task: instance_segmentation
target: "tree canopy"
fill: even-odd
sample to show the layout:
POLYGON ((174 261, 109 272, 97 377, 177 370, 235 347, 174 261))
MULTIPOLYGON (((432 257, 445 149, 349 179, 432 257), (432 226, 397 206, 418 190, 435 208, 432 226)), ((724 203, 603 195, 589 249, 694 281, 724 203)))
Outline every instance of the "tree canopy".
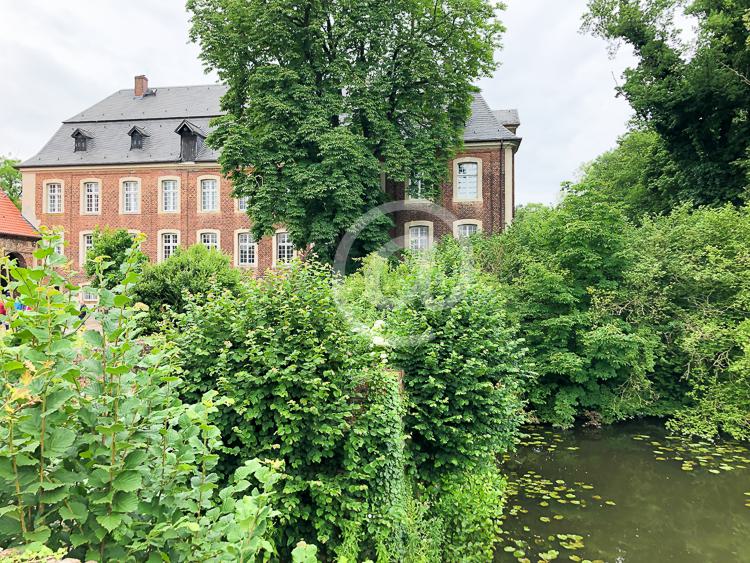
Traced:
POLYGON ((0 156, 0 189, 7 194, 16 206, 20 208, 20 204, 22 192, 22 182, 21 173, 15 167, 20 161, 10 157, 0 156))
MULTIPOLYGON (((596 35, 612 41, 614 45, 624 43, 632 47, 638 61, 637 67, 625 70, 625 83, 618 89, 635 111, 637 122, 651 129, 656 133, 668 159, 675 164, 680 178, 670 189, 670 198, 699 204, 739 203, 747 196, 750 155, 750 121, 747 116, 750 105, 750 10, 747 3, 726 0, 589 0, 589 12, 584 19, 584 28, 596 35), (695 37, 687 39, 676 23, 685 19, 698 24, 695 37)), ((654 178, 673 174, 675 169, 654 167, 654 178)))
MULTIPOLYGON (((236 195, 248 196, 248 210, 256 237, 271 234, 280 223, 286 225, 298 248, 313 242, 320 257, 331 257, 341 236, 364 212, 385 201, 380 179, 384 176, 398 181, 421 180, 422 188, 436 193, 447 174, 447 163, 462 142, 462 129, 469 115, 473 82, 495 70, 494 54, 504 29, 496 16, 503 5, 486 0, 393 0, 387 1, 189 0, 187 6, 192 15, 191 38, 201 45, 201 58, 208 69, 216 70, 229 89, 222 102, 226 115, 218 120, 208 142, 221 150, 220 162, 223 172, 232 180, 236 195)), ((353 252, 363 254, 383 244, 391 221, 384 216, 364 230, 353 252)))

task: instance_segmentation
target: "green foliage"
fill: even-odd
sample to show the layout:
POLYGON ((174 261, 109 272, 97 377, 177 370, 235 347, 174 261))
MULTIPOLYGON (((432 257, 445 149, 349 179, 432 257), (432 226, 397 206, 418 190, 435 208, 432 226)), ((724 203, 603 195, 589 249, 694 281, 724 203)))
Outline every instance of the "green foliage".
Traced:
POLYGON ((281 464, 264 465, 255 460, 239 466, 230 485, 220 490, 215 471, 221 432, 208 419, 226 401, 210 393, 194 405, 185 405, 178 399, 172 347, 155 340, 147 346, 136 338, 144 314, 132 306, 128 291, 137 280, 135 248, 126 252, 124 281, 113 289, 98 289, 99 303, 92 328, 87 328, 78 316, 77 290, 60 275, 66 260, 53 250, 62 241, 58 235, 46 235, 34 255, 41 265, 30 269, 19 268, 5 260, 3 266, 9 273, 8 286, 29 310, 13 311, 5 320, 10 325, 0 341, 2 376, 0 400, 0 545, 39 549, 42 544, 82 559, 101 561, 238 561, 273 555, 275 547, 268 541, 269 525, 279 514, 273 507, 281 464))
POLYGON ((619 208, 584 196, 569 196, 556 208, 532 208, 521 211, 510 230, 491 243, 480 243, 477 248, 483 264, 492 263, 495 272, 508 288, 511 310, 519 319, 521 330, 540 378, 528 395, 539 419, 561 426, 572 426, 576 415, 585 410, 600 411, 609 422, 644 413, 649 394, 649 383, 645 375, 652 370, 658 339, 650 332, 628 323, 626 319, 602 311, 595 307, 595 295, 618 292, 623 283, 625 273, 636 261, 630 244, 636 233, 619 208))
POLYGON ((204 301, 191 299, 171 338, 180 349, 185 382, 182 391, 188 399, 215 388, 233 401, 212 419, 221 427, 227 445, 223 461, 225 471, 231 471, 236 458, 257 457, 285 462, 287 477, 284 483, 283 515, 274 532, 283 559, 299 538, 315 541, 325 559, 334 555, 351 562, 373 557, 384 549, 399 550, 394 518, 403 491, 404 469, 402 411, 397 374, 384 369, 380 355, 364 337, 354 334, 336 307, 330 270, 316 263, 296 263, 281 271, 268 273, 262 279, 250 279, 234 290, 209 294, 204 301))
MULTIPOLYGON (((750 42, 750 29, 747 25, 747 3, 725 0, 590 0, 583 26, 595 35, 610 40, 616 45, 622 42, 632 47, 638 60, 637 66, 624 71, 625 82, 618 90, 628 101, 634 110, 638 122, 655 132, 659 140, 655 150, 644 155, 651 165, 643 171, 649 192, 658 194, 657 207, 672 201, 691 201, 697 204, 740 203, 747 194, 750 156, 750 42), (675 22, 683 12, 698 26, 695 39, 686 42, 675 22), (652 164, 669 164, 662 168, 652 164)), ((642 199, 646 211, 653 207, 647 199, 642 199)))
POLYGON ((716 209, 704 209, 693 212, 682 207, 669 216, 646 221, 633 245, 639 256, 628 276, 625 294, 614 306, 623 315, 659 334, 662 344, 655 372, 663 396, 679 396, 682 404, 669 424, 673 429, 686 431, 707 438, 714 438, 721 430, 741 439, 750 439, 750 373, 747 369, 747 320, 750 316, 750 211, 747 207, 739 209, 728 206, 716 209))
POLYGON ((653 131, 645 129, 631 131, 621 137, 616 148, 603 154, 584 167, 582 179, 569 188, 575 193, 585 193, 594 198, 622 207, 624 213, 634 222, 640 222, 644 214, 663 214, 680 205, 681 189, 689 182, 678 165, 674 162, 665 148, 663 140, 653 131))
POLYGON ((626 220, 620 207, 588 193, 568 196, 558 208, 531 208, 522 211, 508 233, 474 244, 482 265, 507 285, 512 313, 517 316, 540 379, 530 389, 529 400, 540 420, 562 426, 572 425, 576 417, 602 415, 605 422, 646 415, 670 416, 669 428, 711 439, 723 431, 741 440, 750 437, 750 391, 747 366, 747 320, 750 315, 750 209, 729 207, 694 209, 682 205, 668 215, 642 219, 638 227, 626 220))
POLYGON ((21 162, 19 160, 4 156, 0 156, 0 188, 13 202, 20 210, 21 206, 22 186, 22 177, 21 172, 15 167, 21 162))
MULTIPOLYGON (((395 180, 420 179, 425 190, 437 194, 448 170, 448 163, 462 142, 462 131, 469 114, 474 81, 495 69, 494 55, 503 29, 495 14, 503 5, 486 0, 362 2, 292 2, 288 0, 189 0, 187 6, 192 15, 191 39, 200 43, 202 61, 230 87, 221 104, 227 115, 217 120, 208 144, 221 149, 220 164, 233 183, 236 194, 248 197, 255 238, 271 234, 279 223, 286 225, 299 249, 313 243, 321 259, 331 258, 341 236, 363 213, 384 202, 380 173, 395 180)), ((353 253, 361 257, 386 242, 391 221, 383 216, 361 233, 353 253)))
POLYGON ((452 239, 447 239, 433 256, 432 263, 425 263, 424 257, 416 257, 406 264, 384 271, 385 277, 396 276, 403 280, 416 279, 418 284, 400 295, 400 302, 384 316, 384 334, 392 349, 390 354, 393 365, 404 371, 404 385, 408 398, 405 422, 410 439, 408 443, 412 462, 417 466, 419 478, 433 481, 460 468, 465 470, 491 462, 497 454, 512 446, 516 431, 523 417, 520 398, 524 376, 524 352, 517 334, 517 327, 508 319, 503 295, 488 277, 482 276, 467 260, 470 256, 452 239), (412 270, 411 276, 402 276, 403 269, 412 270))
POLYGON ((109 230, 111 229, 102 230, 97 228, 93 234, 93 245, 86 255, 85 273, 91 280, 91 286, 111 289, 122 283, 128 267, 140 272, 142 268, 142 264, 148 261, 147 256, 140 251, 139 247, 143 240, 142 236, 137 237, 123 229, 109 230), (136 250, 130 250, 135 244, 136 250), (100 257, 99 263, 95 260, 100 257))
POLYGON ((167 316, 169 311, 180 313, 185 309, 187 294, 201 298, 211 291, 219 291, 223 289, 236 290, 243 275, 239 270, 232 268, 229 257, 218 251, 206 249, 203 245, 197 244, 185 249, 178 248, 176 252, 165 261, 155 264, 145 264, 140 278, 133 288, 134 300, 146 304, 149 309, 148 316, 142 320, 148 330, 154 330, 159 322, 167 316))
POLYGON ((477 471, 464 472, 450 477, 443 483, 435 497, 435 511, 443 526, 442 560, 480 563, 493 560, 495 546, 500 534, 500 518, 502 514, 505 482, 494 465, 490 465, 477 471))

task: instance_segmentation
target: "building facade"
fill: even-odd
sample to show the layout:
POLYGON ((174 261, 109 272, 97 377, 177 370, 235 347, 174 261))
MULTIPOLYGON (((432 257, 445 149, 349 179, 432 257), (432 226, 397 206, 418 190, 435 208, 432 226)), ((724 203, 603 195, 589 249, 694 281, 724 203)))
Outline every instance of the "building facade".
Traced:
MULTIPOLYGON (((30 267, 34 265, 33 253, 37 242, 40 238, 39 234, 29 221, 25 219, 12 201, 4 192, 0 191, 0 255, 14 260, 19 267, 30 267)), ((0 283, 4 285, 5 280, 1 279, 0 283)))
MULTIPOLYGON (((80 271, 96 227, 122 228, 147 235, 142 248, 152 261, 165 260, 177 247, 200 243, 226 252, 236 267, 264 270, 294 257, 294 244, 282 227, 274 236, 258 241, 253 240, 243 200, 234 198, 230 182, 221 176, 217 162, 218 154, 205 144, 211 118, 221 115, 220 99, 227 89, 221 85, 160 88, 149 88, 146 76, 137 76, 134 89, 121 90, 67 120, 38 154, 19 165, 23 175, 23 213, 34 226, 63 227, 66 255, 80 271)), ((454 225, 439 224, 428 213, 415 209, 396 213, 394 235, 403 236, 403 245, 423 249, 445 234, 466 235, 476 231, 497 232, 509 225, 513 215, 515 184, 515 155, 521 141, 515 131, 520 124, 515 110, 492 112, 481 95, 475 95, 464 135, 465 147, 452 164, 452 181, 442 189, 442 201, 435 202, 449 209, 457 218, 454 225)), ((408 197, 403 185, 387 182, 385 188, 395 201, 408 197)))

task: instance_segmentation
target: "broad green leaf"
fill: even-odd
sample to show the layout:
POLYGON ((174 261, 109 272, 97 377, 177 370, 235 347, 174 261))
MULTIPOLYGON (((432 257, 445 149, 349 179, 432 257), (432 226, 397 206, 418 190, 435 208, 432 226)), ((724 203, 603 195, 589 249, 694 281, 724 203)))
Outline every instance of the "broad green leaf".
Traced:
POLYGON ((141 486, 141 476, 139 472, 131 470, 127 470, 117 475, 113 482, 113 487, 115 490, 128 492, 138 490, 141 486))

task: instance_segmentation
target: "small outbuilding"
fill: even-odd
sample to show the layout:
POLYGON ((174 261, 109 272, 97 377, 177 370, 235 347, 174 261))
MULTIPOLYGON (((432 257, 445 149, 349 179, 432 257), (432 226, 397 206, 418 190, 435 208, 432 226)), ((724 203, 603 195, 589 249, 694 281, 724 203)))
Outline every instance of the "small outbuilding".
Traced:
POLYGON ((41 237, 38 231, 24 217, 12 201, 4 192, 0 191, 0 256, 10 256, 20 267, 29 267, 33 265, 33 254, 36 243, 41 237))

